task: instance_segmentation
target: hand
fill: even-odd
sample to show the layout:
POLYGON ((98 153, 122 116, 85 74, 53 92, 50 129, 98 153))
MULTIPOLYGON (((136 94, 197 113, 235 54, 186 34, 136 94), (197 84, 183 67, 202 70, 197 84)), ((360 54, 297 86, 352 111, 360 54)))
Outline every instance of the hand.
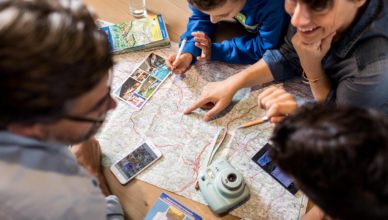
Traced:
POLYGON ((104 175, 102 172, 101 159, 101 149, 98 141, 94 138, 91 138, 77 145, 73 145, 70 149, 75 156, 79 164, 85 168, 90 174, 96 177, 99 181, 101 191, 106 195, 111 194, 104 175))
POLYGON ((292 43, 297 53, 304 71, 311 74, 324 72, 322 70, 322 66, 321 62, 323 58, 327 53, 331 46, 332 40, 336 33, 334 32, 325 37, 321 41, 309 44, 303 42, 303 39, 301 38, 299 32, 295 34, 292 39, 292 43))
POLYGON ((210 60, 211 58, 211 49, 212 43, 211 45, 211 40, 205 33, 201 32, 194 32, 193 31, 192 36, 194 36, 195 46, 199 47, 202 51, 201 56, 198 56, 197 59, 199 61, 210 60))
POLYGON ((269 117, 272 123, 278 123, 284 119, 288 115, 293 113, 297 108, 297 104, 295 99, 292 95, 281 88, 277 88, 272 86, 263 91, 263 92, 259 94, 258 99, 258 106, 263 109, 267 111, 266 115, 269 117))
POLYGON ((180 74, 186 71, 190 65, 193 59, 193 56, 189 53, 182 53, 177 61, 176 58, 175 60, 177 53, 173 53, 175 54, 171 54, 166 61, 166 66, 172 71, 177 74, 180 74))
POLYGON ((228 106, 237 90, 235 89, 231 80, 227 79, 219 82, 213 82, 209 83, 205 86, 199 99, 190 107, 185 110, 183 113, 188 114, 198 108, 202 108, 210 111, 208 111, 205 115, 203 120, 208 121, 228 106))

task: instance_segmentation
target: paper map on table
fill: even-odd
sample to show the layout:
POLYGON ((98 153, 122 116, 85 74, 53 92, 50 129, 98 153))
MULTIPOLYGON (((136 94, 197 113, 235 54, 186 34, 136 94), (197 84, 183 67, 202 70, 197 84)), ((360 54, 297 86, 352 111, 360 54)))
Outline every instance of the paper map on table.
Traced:
MULTIPOLYGON (((202 118, 204 111, 199 110, 189 115, 184 115, 182 111, 197 100, 205 84, 210 81, 218 81, 238 72, 248 66, 234 65, 216 62, 197 63, 182 77, 171 75, 145 105, 141 110, 135 110, 119 100, 118 107, 108 115, 108 120, 97 137, 100 141, 104 155, 103 162, 104 166, 109 166, 129 152, 140 143, 149 138, 160 150, 164 157, 137 177, 142 180, 172 192, 176 193, 205 204, 199 192, 194 188, 200 166, 204 161, 211 150, 209 146, 220 127, 225 127, 229 130, 224 144, 219 150, 214 160, 225 155, 232 165, 242 173, 251 191, 251 199, 246 203, 235 210, 230 214, 250 219, 298 219, 305 208, 306 198, 299 192, 296 197, 288 192, 251 160, 252 156, 267 142, 273 128, 270 123, 266 123, 246 129, 235 129, 243 123, 264 116, 264 111, 257 109, 257 96, 263 88, 261 87, 240 90, 235 96, 231 105, 216 119, 210 122, 205 122, 202 118)), ((140 52, 115 56, 116 64, 114 68, 113 89, 117 89, 133 70, 149 53, 140 52)), ((303 98, 311 98, 310 89, 297 78, 296 80, 285 83, 284 87, 289 91, 303 98)), ((172 48, 160 49, 158 53, 165 57, 177 50, 177 45, 173 44, 172 48)))

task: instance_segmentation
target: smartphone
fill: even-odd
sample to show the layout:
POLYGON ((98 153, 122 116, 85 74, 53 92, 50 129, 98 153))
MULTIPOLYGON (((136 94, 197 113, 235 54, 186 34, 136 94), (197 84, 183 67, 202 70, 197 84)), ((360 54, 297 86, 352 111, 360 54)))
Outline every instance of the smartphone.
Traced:
POLYGON ((293 180, 279 169, 279 168, 272 160, 269 156, 269 152, 268 151, 272 146, 268 143, 267 143, 260 149, 258 153, 257 153, 253 156, 252 160, 264 170, 273 178, 285 188, 292 194, 295 195, 298 191, 298 189, 293 182, 293 180))
POLYGON ((150 142, 145 142, 132 151, 127 155, 111 166, 110 170, 114 174, 121 184, 125 184, 149 166, 162 157, 161 152, 154 146, 150 142))

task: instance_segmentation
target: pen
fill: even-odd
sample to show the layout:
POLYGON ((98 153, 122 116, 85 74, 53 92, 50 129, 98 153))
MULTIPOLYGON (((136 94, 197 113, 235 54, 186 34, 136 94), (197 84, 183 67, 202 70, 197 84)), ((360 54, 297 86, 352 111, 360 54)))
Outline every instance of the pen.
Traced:
MULTIPOLYGON (((177 62, 177 61, 181 55, 183 49, 185 45, 187 40, 186 39, 185 37, 182 41, 177 54, 175 59, 174 63, 177 62)), ((172 70, 172 72, 175 70, 175 66, 172 70)))
POLYGON ((245 128, 256 125, 264 123, 269 121, 269 117, 265 116, 259 119, 248 122, 243 124, 239 127, 237 128, 245 128))

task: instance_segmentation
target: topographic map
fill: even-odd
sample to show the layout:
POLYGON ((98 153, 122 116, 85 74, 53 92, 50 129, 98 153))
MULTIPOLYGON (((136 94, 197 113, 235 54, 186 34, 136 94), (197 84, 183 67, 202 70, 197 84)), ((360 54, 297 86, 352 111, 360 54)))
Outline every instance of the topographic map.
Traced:
MULTIPOLYGON (((251 199, 246 203, 230 213, 244 219, 298 219, 305 207, 306 197, 300 192, 295 196, 287 191, 263 170, 251 160, 252 156, 266 143, 273 129, 273 125, 268 123, 244 129, 236 129, 243 123, 264 116, 264 111, 257 108, 257 96, 264 87, 258 87, 240 90, 235 96, 231 105, 221 113, 219 117, 209 122, 205 122, 202 118, 204 111, 198 110, 188 115, 183 114, 184 109, 193 104, 200 94, 207 82, 221 80, 247 67, 243 65, 233 65, 216 62, 194 64, 186 73, 184 77, 171 75, 145 105, 138 111, 122 101, 118 101, 118 107, 108 115, 108 119, 98 137, 100 141, 104 155, 103 162, 104 166, 109 166, 127 154, 137 146, 146 140, 150 140, 163 154, 162 158, 138 176, 139 179, 196 201, 206 204, 200 194, 195 188, 196 179, 200 168, 204 166, 207 155, 211 149, 211 143, 220 128, 225 127, 228 131, 227 137, 217 154, 215 159, 222 157, 226 157, 236 169, 242 173, 251 191, 251 199)), ((116 63, 113 70, 113 91, 117 88, 140 63, 148 56, 149 52, 139 52, 119 55, 115 57, 116 63)), ((277 85, 285 87, 289 91, 303 98, 311 98, 311 94, 308 88, 300 79, 277 85)), ((177 45, 173 44, 172 48, 166 48, 155 52, 166 58, 177 49, 177 45)))

